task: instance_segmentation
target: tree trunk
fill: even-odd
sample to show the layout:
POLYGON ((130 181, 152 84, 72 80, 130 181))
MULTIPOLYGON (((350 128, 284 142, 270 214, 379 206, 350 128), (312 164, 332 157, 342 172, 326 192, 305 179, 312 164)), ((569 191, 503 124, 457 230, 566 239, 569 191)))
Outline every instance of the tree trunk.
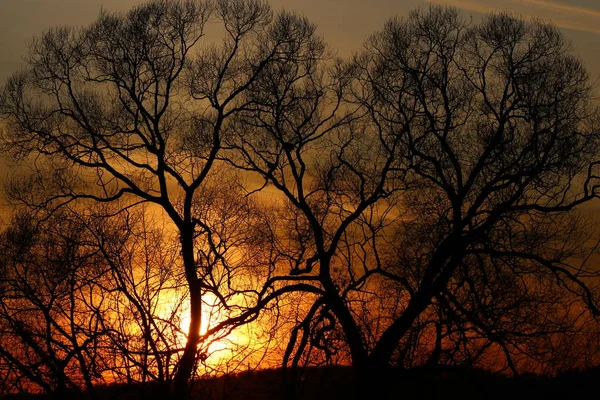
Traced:
POLYGON ((189 395, 188 384, 193 372, 195 362, 197 347, 199 342, 202 313, 201 290, 201 285, 196 273, 193 244, 193 228, 182 230, 181 236, 182 248, 182 253, 187 283, 190 290, 190 323, 185 348, 182 357, 179 362, 178 369, 174 379, 173 397, 179 400, 183 400, 187 399, 189 395))
POLYGON ((367 350, 363 339, 361 330, 354 319, 347 305, 339 294, 337 289, 328 273, 330 265, 330 260, 323 258, 320 260, 321 266, 321 274, 320 279, 326 293, 324 300, 327 305, 335 315, 340 324, 346 340, 349 349, 352 362, 352 369, 354 377, 355 387, 354 393, 357 400, 371 397, 373 392, 373 387, 369 385, 369 381, 372 377, 369 373, 367 350), (365 396, 370 388, 371 392, 369 396, 365 396))

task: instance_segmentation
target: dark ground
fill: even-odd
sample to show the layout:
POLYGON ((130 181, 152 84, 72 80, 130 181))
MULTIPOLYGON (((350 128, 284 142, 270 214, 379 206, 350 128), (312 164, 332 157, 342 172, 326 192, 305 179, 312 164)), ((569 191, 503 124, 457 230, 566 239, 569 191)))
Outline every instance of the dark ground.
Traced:
MULTIPOLYGON (((390 385, 385 393, 374 387, 372 400, 381 399, 417 399, 421 400, 440 399, 478 400, 483 399, 513 400, 597 398, 600 388, 600 367, 586 371, 574 371, 551 378, 529 375, 517 379, 476 370, 456 369, 423 369, 392 372, 390 385)), ((231 399, 255 400, 287 399, 292 397, 282 383, 282 372, 278 370, 264 370, 256 372, 249 372, 198 382, 194 386, 194 399, 212 400, 231 399)), ((352 399, 354 392, 350 369, 337 367, 306 370, 299 382, 296 391, 296 399, 352 399)), ((150 385, 122 386, 115 385, 98 389, 96 400, 157 400, 165 397, 157 388, 150 385)), ((3 397, 2 400, 48 400, 57 398, 46 395, 12 395, 3 397)), ((82 398, 80 395, 71 398, 82 398)), ((87 400, 90 396, 82 396, 87 400)))

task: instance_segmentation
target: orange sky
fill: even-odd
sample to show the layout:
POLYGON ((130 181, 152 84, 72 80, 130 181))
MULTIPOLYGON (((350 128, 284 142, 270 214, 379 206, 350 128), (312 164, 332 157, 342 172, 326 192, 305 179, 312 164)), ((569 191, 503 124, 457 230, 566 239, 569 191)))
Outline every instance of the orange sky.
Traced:
MULTIPOLYGON (((567 38, 573 42, 574 50, 584 61, 592 77, 599 81, 600 91, 600 0, 389 0, 270 0, 271 5, 277 9, 283 8, 301 13, 317 24, 320 33, 338 54, 345 57, 359 48, 366 37, 382 27, 384 22, 393 15, 404 16, 410 10, 430 3, 457 6, 477 19, 484 13, 499 10, 507 10, 526 17, 537 17, 551 21, 561 28, 567 38)), ((8 76, 23 65, 22 58, 26 52, 26 41, 51 26, 70 25, 87 25, 95 19, 101 7, 111 10, 127 10, 145 0, 0 0, 0 88, 8 76)), ((5 162, 0 158, 0 185, 6 175, 5 162)), ((0 218, 2 215, 2 197, 0 193, 0 218)), ((596 210, 599 203, 595 202, 596 210)))

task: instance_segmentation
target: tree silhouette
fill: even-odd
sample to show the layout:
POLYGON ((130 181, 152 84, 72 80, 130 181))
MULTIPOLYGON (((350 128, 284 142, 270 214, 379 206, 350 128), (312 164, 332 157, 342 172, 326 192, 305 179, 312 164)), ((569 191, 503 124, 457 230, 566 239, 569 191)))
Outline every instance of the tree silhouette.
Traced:
POLYGON ((0 358, 3 364, 12 365, 16 370, 12 376, 13 384, 23 390, 35 385, 48 392, 56 393, 57 398, 66 396, 69 391, 78 391, 83 388, 92 391, 102 368, 103 335, 107 334, 100 321, 101 317, 94 303, 86 304, 86 298, 93 290, 84 277, 96 275, 92 271, 100 269, 101 257, 81 244, 82 227, 60 214, 48 224, 38 229, 27 215, 18 214, 10 228, 3 235, 3 243, 0 251, 3 269, 1 281, 3 295, 0 304, 0 323, 3 339, 0 348, 0 358))
POLYGON ((245 106, 240 97, 272 61, 298 58, 311 46, 313 33, 303 18, 284 13, 274 15, 266 3, 251 0, 205 2, 191 1, 172 2, 164 0, 139 5, 125 15, 103 12, 95 23, 84 29, 54 28, 32 42, 28 58, 28 68, 9 79, 2 95, 2 113, 8 120, 4 144, 16 154, 25 157, 30 154, 42 155, 36 164, 38 177, 30 180, 46 187, 42 190, 14 189, 13 196, 36 210, 51 211, 76 201, 121 202, 125 208, 144 203, 154 204, 180 234, 182 266, 189 290, 191 315, 186 344, 175 379, 175 391, 183 398, 196 358, 202 314, 202 292, 219 290, 213 283, 212 267, 199 258, 195 246, 197 241, 204 240, 216 263, 224 265, 219 242, 212 226, 198 212, 198 194, 202 192, 221 148, 223 123, 245 106), (221 43, 200 48, 206 23, 209 19, 220 23, 225 38, 221 43))
MULTIPOLYGON (((233 128, 229 145, 235 152, 228 160, 240 168, 257 172, 288 200, 290 232, 282 236, 295 243, 282 252, 290 257, 290 275, 302 277, 322 290, 306 318, 315 318, 320 307, 334 316, 343 331, 357 376, 365 392, 384 375, 398 348, 434 305, 444 310, 447 319, 465 318, 492 342, 504 347, 512 329, 517 336, 528 331, 526 311, 535 311, 543 321, 542 309, 521 307, 525 300, 540 304, 559 288, 581 299, 594 314, 598 314, 597 273, 589 264, 575 265, 572 257, 583 256, 585 239, 571 221, 577 207, 597 196, 598 141, 597 122, 588 76, 580 61, 569 53, 569 45, 555 28, 539 22, 527 22, 502 14, 489 16, 479 24, 466 24, 455 9, 432 7, 411 13, 407 20, 391 19, 382 31, 372 36, 351 63, 328 66, 322 52, 301 64, 286 62, 272 64, 270 79, 259 80, 248 94, 252 99, 236 121, 244 130, 233 128), (393 230, 400 255, 394 262, 384 262, 380 256, 393 230), (395 293, 381 289, 394 285, 395 293), (417 242, 417 249, 405 245, 417 242)), ((304 350, 307 338, 293 334, 288 353, 304 350)), ((297 327, 307 335, 310 330, 307 321, 297 327)), ((509 363, 511 349, 504 348, 509 363)))
MULTIPOLYGON (((92 396, 97 395, 96 386, 111 383, 134 384, 151 382, 157 393, 167 394, 181 357, 185 335, 182 329, 186 302, 189 295, 181 269, 178 239, 144 207, 128 208, 115 202, 108 204, 93 204, 81 209, 62 207, 42 220, 23 212, 19 213, 1 236, 0 321, 3 343, 0 347, 0 364, 13 371, 4 391, 43 391, 62 399, 69 393, 81 396, 83 391, 92 396)), ((261 356, 260 340, 253 340, 251 349, 241 342, 227 348, 233 360, 214 361, 211 346, 216 342, 223 344, 229 334, 248 320, 254 320, 261 309, 252 303, 257 297, 254 291, 269 275, 261 266, 266 246, 248 224, 257 222, 246 198, 234 196, 235 188, 216 194, 204 188, 203 207, 210 216, 205 216, 222 242, 219 255, 227 261, 212 261, 211 289, 204 291, 203 306, 210 309, 203 312, 204 325, 194 371, 204 370, 210 374, 234 371, 244 364, 244 358, 261 356), (206 295, 219 289, 221 298, 206 295), (210 365, 203 364, 209 358, 210 365)), ((196 250, 208 264, 213 255, 208 244, 197 241, 196 250)), ((227 186, 226 179, 218 180, 218 190, 227 186)), ((261 329, 252 329, 251 334, 261 333, 261 329)))
POLYGON ((66 369, 77 358, 86 388, 91 391, 96 377, 108 371, 117 381, 174 383, 173 396, 186 398, 191 377, 206 360, 208 347, 266 312, 272 318, 268 338, 290 336, 282 351, 283 368, 351 362, 362 397, 385 379, 390 365, 409 367, 427 364, 474 365, 492 352, 502 355, 505 367, 518 374, 520 358, 542 362, 549 358, 538 348, 556 335, 583 331, 589 313, 598 315, 598 270, 591 266, 595 234, 580 218, 578 208, 598 196, 599 119, 588 74, 557 29, 541 22, 527 22, 501 13, 477 22, 465 22, 454 8, 429 7, 412 12, 406 19, 393 19, 367 40, 361 51, 346 61, 336 58, 307 19, 287 12, 274 12, 260 0, 173 1, 156 0, 119 15, 103 11, 95 23, 82 29, 53 28, 32 42, 26 68, 9 79, 0 97, 0 112, 7 124, 2 146, 30 168, 7 184, 9 196, 28 216, 5 234, 16 238, 3 254, 0 288, 8 301, 2 301, 4 334, 24 345, 20 355, 34 355, 25 362, 0 345, 0 367, 49 391, 83 388, 66 369), (27 307, 19 301, 33 302, 51 330, 26 329, 27 307), (37 254, 43 248, 28 242, 40 236, 58 249, 60 265, 37 254), (177 344, 178 312, 189 308, 190 320, 183 349, 177 344), (167 319, 157 312, 163 298, 174 291, 176 300, 167 319), (93 300, 68 303, 69 296, 85 287, 94 292, 93 300), (29 225, 56 227, 43 234, 28 234, 29 225), (71 331, 47 309, 67 313, 71 331), (205 29, 212 21, 221 36, 213 42, 205 29), (73 331, 90 339, 83 347, 72 340, 73 331), (103 272, 83 277, 78 268, 100 268, 103 272), (98 321, 93 330, 84 331, 81 320, 98 321), (91 254, 82 267, 74 254, 91 254), (27 371, 43 364, 40 376, 27 371), (19 276, 31 267, 38 273, 19 276))
POLYGON ((405 290, 415 290, 402 316, 393 322, 373 351, 372 358, 389 359, 397 340, 436 295, 447 292, 449 282, 469 263, 489 265, 513 276, 522 274, 548 276, 579 295, 595 313, 599 310, 595 299, 584 278, 595 271, 568 264, 571 248, 560 239, 562 214, 593 198, 598 184, 595 173, 598 137, 587 74, 579 61, 568 53, 568 45, 556 29, 540 23, 528 23, 503 15, 490 16, 479 26, 466 27, 454 10, 435 9, 413 14, 407 22, 391 21, 382 32, 372 38, 362 59, 358 58, 368 95, 358 98, 370 111, 373 121, 388 134, 402 137, 410 185, 406 198, 412 214, 429 225, 435 246, 428 256, 418 286, 405 290))

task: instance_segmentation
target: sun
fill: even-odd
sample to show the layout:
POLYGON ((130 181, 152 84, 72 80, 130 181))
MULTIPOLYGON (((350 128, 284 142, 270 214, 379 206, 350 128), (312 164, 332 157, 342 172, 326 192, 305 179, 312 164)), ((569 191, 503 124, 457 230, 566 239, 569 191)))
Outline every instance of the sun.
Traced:
MULTIPOLYGON (((232 345, 243 339, 236 332, 232 332, 225 338, 218 340, 207 338, 208 344, 200 344, 204 347, 201 358, 203 362, 215 367, 225 361, 230 356, 226 353, 230 353, 232 345)), ((217 297, 209 293, 203 295, 203 300, 202 315, 200 331, 201 336, 206 335, 207 330, 225 319, 225 318, 219 310, 217 297)), ((180 312, 179 325, 178 343, 181 347, 185 346, 190 323, 190 314, 189 309, 185 309, 180 312)))

